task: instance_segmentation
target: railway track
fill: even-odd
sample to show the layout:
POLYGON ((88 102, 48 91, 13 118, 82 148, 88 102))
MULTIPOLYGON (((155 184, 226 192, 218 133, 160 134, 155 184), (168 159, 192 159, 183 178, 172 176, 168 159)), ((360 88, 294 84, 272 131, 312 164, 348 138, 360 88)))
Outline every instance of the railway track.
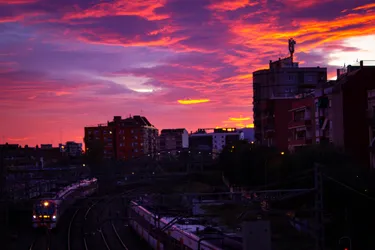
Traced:
POLYGON ((113 222, 109 220, 109 222, 102 226, 99 230, 99 232, 107 250, 118 249, 130 250, 129 249, 128 247, 122 239, 117 230, 113 222))
POLYGON ((87 250, 87 246, 85 243, 83 229, 83 223, 84 221, 78 217, 77 216, 81 211, 81 209, 77 209, 74 213, 69 223, 67 238, 68 236, 67 242, 68 246, 68 250, 80 249, 84 250, 83 249, 87 250), (73 236, 75 239, 79 238, 82 240, 74 240, 73 242, 73 236))
POLYGON ((111 221, 111 225, 115 234, 121 245, 122 245, 125 250, 129 250, 128 248, 123 241, 117 231, 116 228, 112 222, 111 221))
POLYGON ((34 240, 31 245, 30 244, 29 250, 50 250, 51 238, 50 231, 48 230, 46 230, 42 232, 37 232, 37 235, 36 235, 34 240))
POLYGON ((67 237, 68 250, 89 250, 87 242, 85 230, 85 226, 87 226, 87 223, 89 215, 93 208, 99 203, 105 200, 106 199, 101 199, 88 206, 89 207, 85 209, 83 208, 78 208, 74 213, 69 223, 67 237))
POLYGON ((80 208, 75 211, 69 223, 67 240, 68 250, 81 250, 104 249, 108 250, 119 249, 129 250, 129 248, 119 234, 114 223, 110 222, 104 224, 97 230, 93 230, 100 219, 107 216, 112 217, 110 208, 110 204, 116 201, 124 195, 136 192, 142 190, 142 188, 136 188, 134 189, 128 190, 120 194, 108 196, 96 201, 87 208, 80 208), (89 229, 90 233, 85 232, 85 229, 89 229), (99 239, 102 243, 98 242, 99 239))
MULTIPOLYGON (((113 221, 108 221, 108 223, 103 224, 99 230, 100 235, 102 239, 107 250, 120 249, 128 250, 131 248, 124 241, 121 237, 113 221)), ((109 197, 106 201, 106 207, 103 208, 100 212, 100 216, 104 215, 105 214, 109 216, 110 217, 112 217, 113 211, 112 211, 110 206, 108 206, 108 205, 113 203, 119 199, 123 195, 140 192, 143 192, 147 190, 147 188, 137 188, 129 190, 128 190, 120 195, 115 195, 111 197, 109 197)))

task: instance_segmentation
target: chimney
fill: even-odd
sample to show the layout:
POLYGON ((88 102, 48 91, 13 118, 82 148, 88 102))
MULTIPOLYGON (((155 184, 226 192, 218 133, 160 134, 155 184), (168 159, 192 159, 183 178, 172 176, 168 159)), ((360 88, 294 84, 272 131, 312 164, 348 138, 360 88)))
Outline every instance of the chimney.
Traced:
POLYGON ((337 78, 341 77, 340 76, 340 69, 337 69, 337 78))
POLYGON ((363 66, 363 60, 361 60, 360 63, 360 67, 362 70, 363 66))

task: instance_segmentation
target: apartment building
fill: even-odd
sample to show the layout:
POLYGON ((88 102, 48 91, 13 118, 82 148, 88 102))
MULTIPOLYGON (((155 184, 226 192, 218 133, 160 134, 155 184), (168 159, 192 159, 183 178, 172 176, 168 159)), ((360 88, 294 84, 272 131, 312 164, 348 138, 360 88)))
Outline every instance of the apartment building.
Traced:
POLYGON ((291 114, 292 119, 288 124, 289 137, 288 148, 290 151, 294 151, 301 147, 309 146, 310 145, 315 144, 315 132, 314 101, 314 97, 311 93, 309 96, 304 97, 300 97, 292 101, 292 107, 289 111, 291 114))
POLYGON ((85 127, 85 151, 89 152, 90 149, 89 144, 95 141, 102 143, 104 150, 104 157, 121 160, 125 160, 138 157, 147 156, 154 156, 157 152, 157 145, 158 129, 149 122, 146 117, 135 115, 137 116, 129 117, 124 119, 120 116, 115 116, 113 121, 108 121, 107 124, 100 124, 97 126, 85 127))
POLYGON ((161 154, 165 154, 166 153, 174 155, 183 150, 189 148, 189 135, 186 129, 182 128, 178 128, 180 129, 162 129, 159 138, 159 149, 161 154))
POLYGON ((371 147, 371 139, 373 136, 371 121, 374 114, 372 105, 373 101, 372 94, 372 90, 375 89, 375 66, 370 62, 364 61, 360 61, 359 65, 355 66, 350 65, 344 69, 338 70, 338 78, 332 92, 332 135, 333 143, 338 146, 343 148, 346 152, 354 157, 359 164, 366 166, 373 166, 371 147))
POLYGON ((191 151, 207 152, 213 155, 213 158, 217 157, 222 151, 226 145, 231 144, 239 140, 244 140, 244 132, 235 128, 217 128, 213 129, 198 129, 197 133, 190 134, 189 142, 191 151), (211 132, 207 132, 208 131, 213 131, 211 132))
POLYGON ((287 150, 289 137, 288 134, 288 124, 291 119, 291 114, 289 111, 291 108, 292 102, 298 95, 311 92, 318 85, 327 81, 327 69, 318 67, 299 67, 299 62, 293 62, 293 57, 288 57, 274 62, 270 60, 269 68, 253 72, 253 113, 255 133, 255 142, 259 144, 278 147, 281 150, 287 150))

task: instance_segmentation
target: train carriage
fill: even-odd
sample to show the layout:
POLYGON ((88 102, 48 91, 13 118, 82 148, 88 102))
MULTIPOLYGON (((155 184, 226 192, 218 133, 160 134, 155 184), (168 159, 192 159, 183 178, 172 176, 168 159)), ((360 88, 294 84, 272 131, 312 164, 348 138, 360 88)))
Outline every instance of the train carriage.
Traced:
POLYGON ((64 188, 59 192, 51 196, 46 196, 38 200, 34 203, 33 210, 32 221, 34 229, 35 228, 45 227, 49 229, 52 229, 56 227, 58 221, 67 209, 78 200, 86 197, 93 194, 97 189, 98 186, 96 177, 91 179, 86 179, 79 182, 71 185, 64 188))
POLYGON ((198 249, 203 250, 222 250, 223 248, 219 247, 222 243, 222 237, 210 237, 211 240, 205 239, 199 236, 199 232, 203 232, 208 228, 195 222, 188 224, 190 225, 185 225, 185 220, 179 221, 175 224, 170 224, 174 218, 163 217, 158 220, 156 215, 141 206, 137 202, 132 201, 128 211, 128 216, 130 217, 129 224, 153 249, 161 250, 166 249, 179 249, 194 250, 198 249), (157 235, 158 230, 152 230, 156 228, 161 229, 167 227, 163 235, 157 235))

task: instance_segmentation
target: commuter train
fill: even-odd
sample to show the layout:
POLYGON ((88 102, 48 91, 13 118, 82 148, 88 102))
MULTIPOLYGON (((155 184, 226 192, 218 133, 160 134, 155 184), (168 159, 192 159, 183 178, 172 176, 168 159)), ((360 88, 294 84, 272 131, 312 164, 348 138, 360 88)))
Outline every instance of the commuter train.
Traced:
POLYGON ((85 179, 64 188, 60 191, 54 195, 40 199, 34 203, 33 208, 32 223, 34 228, 47 227, 48 229, 52 229, 56 227, 57 223, 67 208, 73 204, 78 200, 93 194, 97 190, 98 186, 96 177, 91 179, 85 179))
MULTIPOLYGON (((208 227, 199 224, 200 222, 196 219, 180 219, 175 222, 173 217, 161 217, 159 221, 157 215, 156 215, 134 201, 132 200, 128 209, 129 226, 149 244, 152 248, 157 250, 172 249, 207 250, 212 250, 233 249, 229 246, 225 247, 223 246, 225 240, 222 233, 218 231, 207 232, 208 227), (164 229, 162 230, 152 230, 154 229, 164 229), (160 236, 160 231, 163 231, 160 236), (208 232, 210 236, 207 237, 208 232)), ((212 227, 210 230, 214 230, 212 227)))

